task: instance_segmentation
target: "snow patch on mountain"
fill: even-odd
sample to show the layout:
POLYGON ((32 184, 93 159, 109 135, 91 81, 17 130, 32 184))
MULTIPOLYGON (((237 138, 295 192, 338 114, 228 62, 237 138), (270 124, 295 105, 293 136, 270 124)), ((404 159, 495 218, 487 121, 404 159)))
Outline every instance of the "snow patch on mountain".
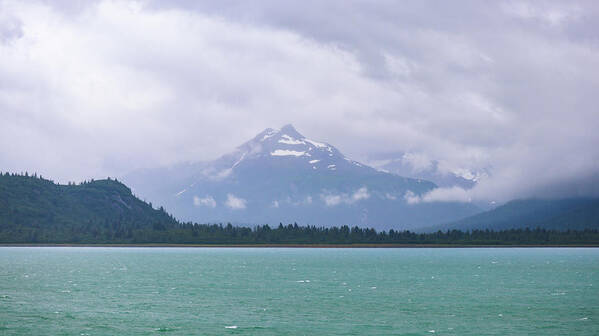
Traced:
POLYGON ((297 145, 306 144, 304 141, 298 140, 284 133, 278 141, 280 143, 291 145, 297 145))
POLYGON ((306 151, 297 151, 289 150, 277 149, 270 153, 272 157, 273 156, 297 156, 295 157, 304 156, 311 156, 310 154, 305 152, 306 151))
POLYGON ((275 135, 280 131, 278 130, 269 128, 264 131, 264 134, 261 140, 262 141, 264 141, 269 138, 275 135))
POLYGON ((232 168, 234 168, 241 163, 246 156, 247 154, 247 152, 244 152, 238 161, 237 161, 233 164, 232 168))
POLYGON ((317 148, 325 148, 330 147, 326 145, 326 144, 318 142, 305 138, 303 140, 311 144, 317 148))

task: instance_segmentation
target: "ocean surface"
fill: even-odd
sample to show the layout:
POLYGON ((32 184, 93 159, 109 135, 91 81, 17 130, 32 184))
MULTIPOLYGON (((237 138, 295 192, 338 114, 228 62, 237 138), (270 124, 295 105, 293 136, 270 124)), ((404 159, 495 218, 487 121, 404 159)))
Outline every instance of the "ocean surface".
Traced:
POLYGON ((248 248, 111 248, 89 247, 1 247, 0 252, 0 335, 368 335, 599 335, 599 249, 585 248, 412 248, 390 249, 248 248))

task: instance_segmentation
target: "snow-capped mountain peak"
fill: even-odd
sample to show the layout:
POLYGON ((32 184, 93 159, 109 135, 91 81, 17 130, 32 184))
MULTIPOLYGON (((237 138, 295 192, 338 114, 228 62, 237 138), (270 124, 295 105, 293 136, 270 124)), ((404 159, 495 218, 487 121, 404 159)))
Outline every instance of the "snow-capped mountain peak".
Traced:
POLYGON ((325 149, 331 153, 333 150, 333 146, 325 143, 319 142, 306 138, 295 129, 292 125, 289 124, 284 126, 279 130, 269 128, 260 133, 253 141, 259 139, 260 143, 266 144, 274 149, 280 149, 299 148, 307 150, 311 150, 315 148, 321 149, 325 149))
POLYGON ((259 159, 270 162, 272 164, 294 163, 301 167, 307 168, 313 170, 318 170, 322 169, 331 172, 350 168, 364 168, 364 166, 346 157, 337 149, 333 146, 327 143, 307 138, 296 130, 292 125, 288 124, 279 129, 268 128, 261 132, 251 140, 239 146, 235 152, 224 156, 219 160, 223 164, 222 169, 231 169, 232 171, 246 163, 259 159))
POLYGON ((473 210, 471 205, 453 205, 415 204, 405 201, 405 195, 421 196, 436 187, 433 183, 381 172, 369 166, 361 164, 346 157, 336 148, 328 143, 308 138, 300 133, 291 125, 286 125, 279 129, 266 129, 230 153, 210 162, 199 162, 146 172, 128 179, 140 194, 157 203, 165 205, 183 219, 204 222, 225 220, 240 223, 274 223, 294 221, 306 224, 331 225, 366 225, 381 228, 413 228, 425 223, 429 225, 471 214, 473 210))

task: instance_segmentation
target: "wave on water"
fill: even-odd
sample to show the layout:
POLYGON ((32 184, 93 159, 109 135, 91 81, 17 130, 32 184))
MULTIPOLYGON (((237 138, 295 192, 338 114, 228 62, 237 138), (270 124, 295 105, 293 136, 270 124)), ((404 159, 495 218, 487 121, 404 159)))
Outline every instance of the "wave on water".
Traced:
POLYGON ((226 329, 236 329, 239 327, 235 325, 231 325, 233 326, 225 326, 226 329))

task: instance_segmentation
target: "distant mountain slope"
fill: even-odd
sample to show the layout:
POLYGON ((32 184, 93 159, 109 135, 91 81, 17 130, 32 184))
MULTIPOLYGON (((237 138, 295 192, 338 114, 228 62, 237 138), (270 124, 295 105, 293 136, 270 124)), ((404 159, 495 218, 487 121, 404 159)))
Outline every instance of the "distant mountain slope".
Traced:
POLYGON ((410 229, 447 222, 471 215, 479 211, 473 204, 453 203, 435 203, 407 204, 406 195, 421 195, 437 187, 434 183, 424 180, 407 178, 377 170, 348 158, 332 145, 306 138, 289 124, 279 130, 267 129, 232 152, 210 162, 198 162, 178 165, 174 167, 133 172, 123 178, 140 196, 166 207, 182 220, 200 222, 232 222, 238 224, 272 224, 296 222, 302 225, 332 226, 337 225, 356 225, 381 229, 410 229))
POLYGON ((163 210, 157 210, 135 197, 127 186, 114 180, 98 180, 75 185, 60 185, 44 179, 28 176, 0 174, 0 241, 21 241, 34 242, 41 239, 45 231, 52 231, 52 237, 60 240, 60 236, 55 232, 64 232, 65 236, 73 237, 80 233, 101 235, 105 228, 109 227, 111 232, 126 235, 128 230, 149 228, 153 229, 168 228, 176 225, 177 221, 163 210))
POLYGON ((456 229, 461 230, 484 229, 503 230, 517 228, 534 228, 538 227, 547 229, 568 230, 579 230, 587 228, 599 229, 599 199, 580 199, 545 200, 537 199, 514 200, 496 208, 446 225, 439 226, 433 229, 456 229))

